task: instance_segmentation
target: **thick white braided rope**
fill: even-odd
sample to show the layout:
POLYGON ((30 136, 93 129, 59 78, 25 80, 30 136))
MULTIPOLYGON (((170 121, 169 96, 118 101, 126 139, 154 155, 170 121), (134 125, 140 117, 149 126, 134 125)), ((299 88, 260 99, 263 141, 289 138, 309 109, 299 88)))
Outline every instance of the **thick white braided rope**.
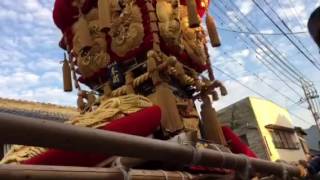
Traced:
POLYGON ((201 159, 202 158, 202 154, 196 147, 190 146, 192 149, 192 160, 190 164, 193 165, 197 165, 201 159))
POLYGON ((165 178, 165 180, 169 180, 169 177, 166 171, 162 170, 159 171, 162 172, 164 174, 165 178))
POLYGON ((283 170, 282 173, 282 179, 284 180, 288 180, 288 171, 285 164, 282 162, 281 165, 283 170))
POLYGON ((243 154, 240 155, 245 159, 246 163, 245 168, 244 166, 244 170, 242 174, 242 179, 245 180, 249 179, 250 178, 250 174, 252 170, 252 165, 249 158, 245 155, 243 154))
POLYGON ((222 158, 222 162, 220 166, 220 168, 224 169, 222 168, 224 168, 225 160, 225 155, 224 154, 219 147, 215 144, 213 144, 216 149, 220 154, 222 158))

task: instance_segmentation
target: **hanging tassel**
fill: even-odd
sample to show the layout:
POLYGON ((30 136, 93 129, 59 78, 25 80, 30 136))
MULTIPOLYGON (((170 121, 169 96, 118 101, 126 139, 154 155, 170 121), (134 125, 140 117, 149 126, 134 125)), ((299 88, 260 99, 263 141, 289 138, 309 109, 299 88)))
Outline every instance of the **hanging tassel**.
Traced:
POLYGON ((63 68, 62 66, 63 72, 63 83, 64 91, 67 92, 71 92, 72 90, 72 86, 71 71, 70 66, 67 60, 66 55, 64 55, 65 57, 63 63, 63 68))
POLYGON ((75 34, 78 39, 80 47, 80 49, 89 48, 87 47, 92 47, 93 43, 93 41, 90 34, 89 29, 88 23, 87 22, 82 15, 81 15, 75 25, 74 30, 75 34))
POLYGON ((213 102, 214 101, 218 101, 219 100, 219 96, 217 92, 218 91, 213 90, 211 93, 212 97, 213 102))
POLYGON ((189 27, 191 28, 195 28, 200 26, 200 20, 199 16, 197 12, 197 6, 195 0, 187 0, 188 17, 189 23, 189 27))
POLYGON ((220 91, 222 96, 226 96, 228 93, 227 88, 223 85, 220 86, 220 91))
POLYGON ((217 30, 215 23, 215 21, 213 17, 208 13, 207 12, 206 19, 206 24, 208 32, 209 37, 211 42, 212 47, 219 47, 221 44, 219 36, 217 30))
POLYGON ((98 4, 99 20, 100 30, 104 30, 104 29, 112 27, 111 26, 111 5, 110 0, 98 0, 98 4))

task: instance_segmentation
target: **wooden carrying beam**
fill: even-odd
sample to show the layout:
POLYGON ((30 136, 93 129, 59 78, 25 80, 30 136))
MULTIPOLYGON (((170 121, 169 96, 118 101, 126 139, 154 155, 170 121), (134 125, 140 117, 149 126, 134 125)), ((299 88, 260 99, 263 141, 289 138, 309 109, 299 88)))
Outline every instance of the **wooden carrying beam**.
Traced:
POLYGON ((133 180, 161 180, 165 179, 178 180, 190 180, 203 178, 210 177, 223 178, 227 178, 231 176, 227 175, 192 175, 188 173, 177 171, 149 170, 137 170, 131 169, 127 171, 117 168, 90 168, 82 167, 60 166, 50 166, 28 165, 0 165, 0 179, 9 180, 21 180, 25 179, 30 180, 124 180, 128 179, 133 180))
POLYGON ((34 180, 106 180, 110 179, 115 180, 123 179, 123 173, 118 169, 94 168, 76 167, 52 166, 47 166, 25 165, 0 165, 0 179, 11 180, 19 180, 23 179, 34 180))
POLYGON ((274 174, 280 176, 287 173, 292 176, 300 176, 299 168, 283 164, 275 163, 269 161, 244 157, 244 156, 205 149, 196 150, 195 148, 170 142, 163 141, 106 131, 81 127, 77 127, 70 125, 43 120, 36 120, 29 118, 4 113, 0 113, 0 142, 7 144, 21 144, 33 146, 50 147, 54 148, 86 152, 105 153, 109 155, 125 156, 150 160, 157 160, 167 162, 174 162, 184 164, 190 164, 207 166, 212 167, 219 167, 241 171, 250 163, 251 167, 257 172, 274 174))

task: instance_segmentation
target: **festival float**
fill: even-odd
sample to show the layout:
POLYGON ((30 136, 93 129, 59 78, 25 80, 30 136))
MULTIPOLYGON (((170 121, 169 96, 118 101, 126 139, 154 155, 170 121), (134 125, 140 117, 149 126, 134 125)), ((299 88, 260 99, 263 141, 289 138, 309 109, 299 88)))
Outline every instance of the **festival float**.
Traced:
POLYGON ((207 46, 220 47, 220 41, 213 17, 207 11, 211 0, 56 0, 53 12, 53 20, 63 34, 59 45, 65 52, 65 57, 62 62, 64 91, 69 92, 76 88, 78 93, 77 106, 80 113, 63 124, 45 121, 37 121, 13 115, 1 114, 1 141, 10 144, 16 144, 2 160, 0 167, 0 177, 17 179, 168 179, 249 179, 257 175, 274 175, 284 178, 301 176, 301 168, 257 159, 254 153, 226 126, 221 126, 211 103, 228 94, 225 86, 215 78, 211 65, 207 46), (196 108, 195 101, 202 105, 199 113, 196 108), (205 22, 206 28, 202 27, 201 22, 205 22))

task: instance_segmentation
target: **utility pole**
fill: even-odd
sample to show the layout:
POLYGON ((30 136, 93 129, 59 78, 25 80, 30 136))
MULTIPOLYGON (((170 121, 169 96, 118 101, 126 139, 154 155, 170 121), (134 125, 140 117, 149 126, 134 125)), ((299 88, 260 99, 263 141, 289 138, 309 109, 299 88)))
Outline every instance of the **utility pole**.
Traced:
POLYGON ((305 102, 306 100, 309 106, 308 107, 308 108, 311 112, 315 121, 319 131, 320 131, 320 110, 319 95, 313 83, 311 82, 305 81, 301 81, 302 86, 305 96, 305 102))

